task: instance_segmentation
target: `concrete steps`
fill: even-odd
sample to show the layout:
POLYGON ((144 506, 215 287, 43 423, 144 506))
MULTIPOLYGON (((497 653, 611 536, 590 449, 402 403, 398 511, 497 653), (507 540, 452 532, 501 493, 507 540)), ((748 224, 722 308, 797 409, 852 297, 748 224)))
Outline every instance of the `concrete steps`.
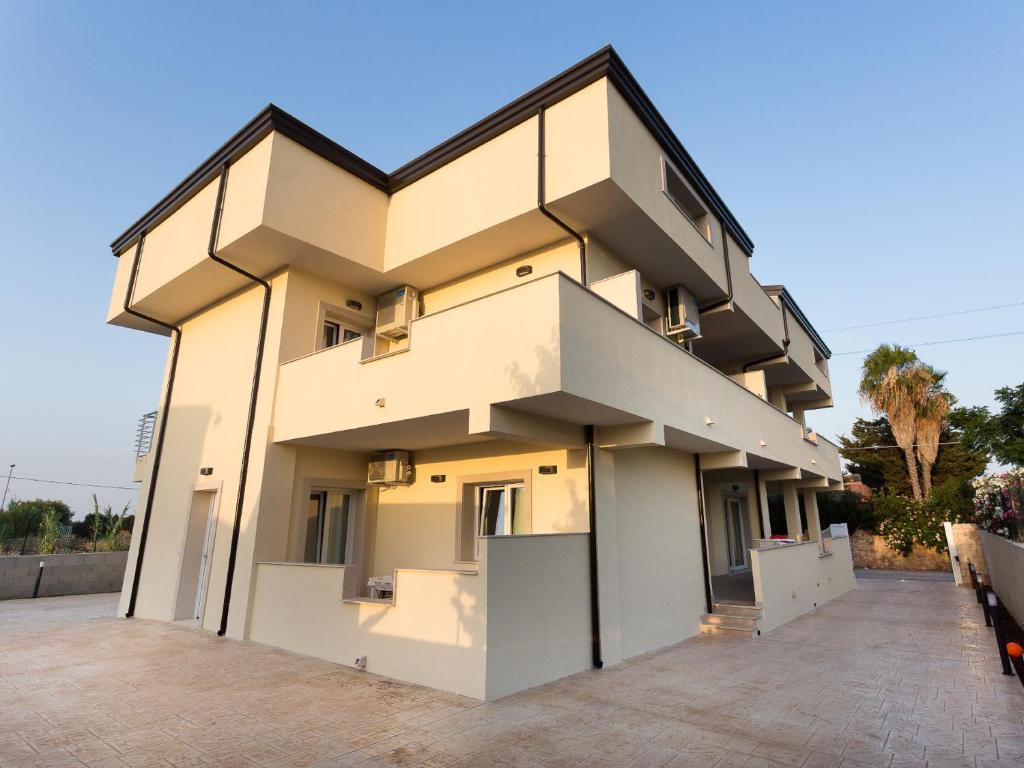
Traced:
POLYGON ((712 614, 703 614, 700 629, 701 634, 710 634, 752 638, 760 635, 759 622, 762 613, 761 608, 750 605, 723 603, 714 603, 712 614))

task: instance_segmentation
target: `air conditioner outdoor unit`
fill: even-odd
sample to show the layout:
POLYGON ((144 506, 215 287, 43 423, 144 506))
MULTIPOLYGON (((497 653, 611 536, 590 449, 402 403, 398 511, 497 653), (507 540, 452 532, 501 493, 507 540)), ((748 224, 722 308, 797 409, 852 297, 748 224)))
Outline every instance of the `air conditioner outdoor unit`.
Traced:
POLYGON ((700 337, 699 309, 696 301, 692 294, 680 285, 668 289, 666 296, 666 333, 671 336, 676 336, 683 340, 692 340, 700 337))
POLYGON ((408 336, 410 322, 418 316, 418 289, 406 285, 378 297, 375 334, 393 340, 401 340, 408 336))
POLYGON ((375 485, 409 485, 412 480, 412 470, 409 451, 390 451, 371 455, 368 470, 368 483, 375 485))

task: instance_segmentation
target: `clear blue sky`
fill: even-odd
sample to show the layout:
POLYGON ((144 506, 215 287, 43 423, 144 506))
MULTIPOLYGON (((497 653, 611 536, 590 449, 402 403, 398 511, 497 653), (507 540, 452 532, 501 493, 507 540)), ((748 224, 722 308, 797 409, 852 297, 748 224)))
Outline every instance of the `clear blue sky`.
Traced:
MULTIPOLYGON (((16 475, 130 486, 134 421, 156 404, 167 340, 103 325, 115 265, 108 243, 270 100, 387 171, 394 168, 609 42, 616 48, 756 243, 752 269, 762 283, 785 283, 836 353, 869 348, 884 340, 905 343, 1024 330, 1024 307, 832 334, 830 328, 1024 301, 1019 225, 1024 219, 1024 93, 1024 5, 1018 2, 686 3, 469 4, 431 3, 16 3, 0 0, 0 247, 0 467, 17 462, 16 475)), ((950 389, 967 404, 990 404, 994 388, 1024 381, 1024 336, 918 349, 926 360, 949 371, 950 389)), ((859 354, 832 359, 836 408, 811 414, 811 422, 829 437, 845 431, 862 410, 855 393, 859 354)), ((11 486, 20 498, 63 497, 84 514, 90 490, 17 481, 11 486)), ((100 490, 101 501, 120 505, 134 498, 131 492, 100 490)))

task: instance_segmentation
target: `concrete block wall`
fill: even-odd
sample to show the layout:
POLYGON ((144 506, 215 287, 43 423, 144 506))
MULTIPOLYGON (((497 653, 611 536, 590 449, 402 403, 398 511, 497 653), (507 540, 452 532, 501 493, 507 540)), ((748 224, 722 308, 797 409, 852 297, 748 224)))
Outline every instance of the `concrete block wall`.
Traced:
POLYGON ((987 567, 987 575, 993 590, 1019 625, 1024 626, 1024 546, 988 532, 979 532, 978 537, 984 550, 987 567))
POLYGON ((120 591, 127 561, 128 551, 112 552, 16 556, 0 558, 0 600, 32 598, 41 563, 43 573, 38 592, 38 597, 102 593, 120 591))

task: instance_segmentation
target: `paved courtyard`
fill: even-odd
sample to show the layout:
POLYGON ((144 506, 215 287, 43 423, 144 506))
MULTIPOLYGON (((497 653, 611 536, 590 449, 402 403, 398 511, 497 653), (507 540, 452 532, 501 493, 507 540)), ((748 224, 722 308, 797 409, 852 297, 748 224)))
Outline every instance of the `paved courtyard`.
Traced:
POLYGON ((1024 690, 1016 678, 1001 676, 994 643, 971 593, 946 581, 870 576, 852 593, 756 641, 704 636, 599 672, 587 672, 487 705, 257 645, 230 641, 189 629, 140 620, 113 620, 114 595, 0 602, 0 766, 357 766, 758 766, 973 766, 1024 765, 1024 690))

